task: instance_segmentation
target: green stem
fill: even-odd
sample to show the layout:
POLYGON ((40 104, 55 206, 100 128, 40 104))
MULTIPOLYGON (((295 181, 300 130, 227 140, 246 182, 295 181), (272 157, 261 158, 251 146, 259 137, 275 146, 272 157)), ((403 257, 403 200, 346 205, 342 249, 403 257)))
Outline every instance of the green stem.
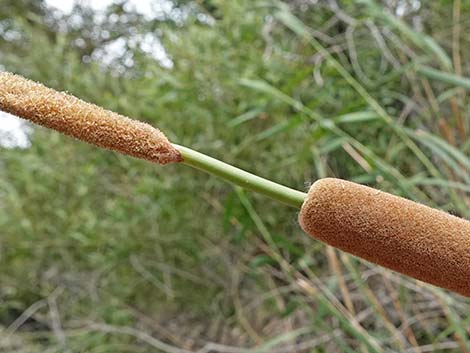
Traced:
POLYGON ((183 146, 172 144, 181 154, 183 158, 183 163, 190 166, 221 178, 229 182, 242 187, 262 194, 293 207, 300 208, 307 194, 276 183, 245 171, 183 146))

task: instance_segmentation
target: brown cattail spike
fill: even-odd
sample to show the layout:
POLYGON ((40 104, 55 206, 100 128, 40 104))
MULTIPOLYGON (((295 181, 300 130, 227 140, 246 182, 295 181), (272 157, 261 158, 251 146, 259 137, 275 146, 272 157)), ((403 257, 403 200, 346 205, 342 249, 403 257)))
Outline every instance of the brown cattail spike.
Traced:
POLYGON ((452 290, 466 296, 470 296, 470 222, 465 220, 411 201, 367 187, 339 179, 328 178, 317 181, 311 188, 300 212, 299 221, 304 231, 319 240, 372 262, 437 286, 452 290))
POLYGON ((73 96, 46 87, 41 84, 31 81, 20 76, 5 72, 0 72, 0 109, 40 125, 47 127, 97 146, 120 152, 138 158, 162 164, 182 161, 181 155, 171 144, 162 132, 148 124, 134 120, 104 109, 93 104, 87 103, 73 96))

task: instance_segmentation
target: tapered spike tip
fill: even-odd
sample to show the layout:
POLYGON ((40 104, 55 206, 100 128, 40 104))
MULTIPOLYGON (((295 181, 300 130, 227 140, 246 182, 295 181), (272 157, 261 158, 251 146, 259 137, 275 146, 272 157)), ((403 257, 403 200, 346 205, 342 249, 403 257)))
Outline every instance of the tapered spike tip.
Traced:
POLYGON ((163 133, 148 124, 134 120, 83 101, 71 95, 48 88, 41 84, 7 72, 0 72, 0 109, 32 122, 95 145, 104 148, 116 151, 138 158, 162 164, 182 161, 181 155, 171 144, 163 133))

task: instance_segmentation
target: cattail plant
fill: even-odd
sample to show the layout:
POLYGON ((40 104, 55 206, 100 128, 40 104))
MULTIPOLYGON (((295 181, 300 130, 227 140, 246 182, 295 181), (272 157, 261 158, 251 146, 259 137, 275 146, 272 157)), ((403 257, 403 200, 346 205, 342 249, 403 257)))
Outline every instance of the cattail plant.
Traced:
POLYGON ((40 84, 9 73, 0 73, 0 108, 5 111, 38 124, 103 148, 117 151, 131 156, 163 164, 182 161, 180 153, 173 147, 163 133, 148 124, 133 120, 95 105, 83 101, 71 95, 53 90, 40 84))
POLYGON ((267 180, 185 147, 170 143, 163 133, 149 125, 109 111, 64 93, 59 92, 14 74, 3 72, 0 76, 0 109, 35 123, 95 145, 135 157, 162 164, 173 163, 182 163, 222 178, 232 183, 265 195, 286 204, 300 209, 299 222, 303 230, 314 238, 375 263, 427 282, 470 297, 470 222, 414 202, 364 186, 338 179, 326 178, 314 183, 307 194, 267 180))

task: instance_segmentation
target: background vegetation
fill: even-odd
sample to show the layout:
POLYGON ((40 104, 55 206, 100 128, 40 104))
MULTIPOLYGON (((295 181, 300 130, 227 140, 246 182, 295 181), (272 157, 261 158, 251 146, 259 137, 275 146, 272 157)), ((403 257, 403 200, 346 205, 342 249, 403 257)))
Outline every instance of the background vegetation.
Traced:
MULTIPOLYGON (((30 148, 0 149, 0 347, 7 352, 305 352, 389 352, 470 351, 470 302, 465 298, 406 278, 320 244, 303 234, 296 223, 296 211, 233 187, 182 166, 161 167, 98 149, 34 126, 30 148)), ((53 10, 40 0, 0 0, 0 66, 108 108, 159 126, 172 140, 303 191, 318 177, 335 176, 365 183, 470 218, 470 105, 464 76, 470 74, 470 1, 334 1, 175 0, 154 16, 140 14, 124 2, 109 6, 104 14, 77 5, 69 15, 53 10), (152 46, 161 43, 168 54, 157 60, 152 46)))

